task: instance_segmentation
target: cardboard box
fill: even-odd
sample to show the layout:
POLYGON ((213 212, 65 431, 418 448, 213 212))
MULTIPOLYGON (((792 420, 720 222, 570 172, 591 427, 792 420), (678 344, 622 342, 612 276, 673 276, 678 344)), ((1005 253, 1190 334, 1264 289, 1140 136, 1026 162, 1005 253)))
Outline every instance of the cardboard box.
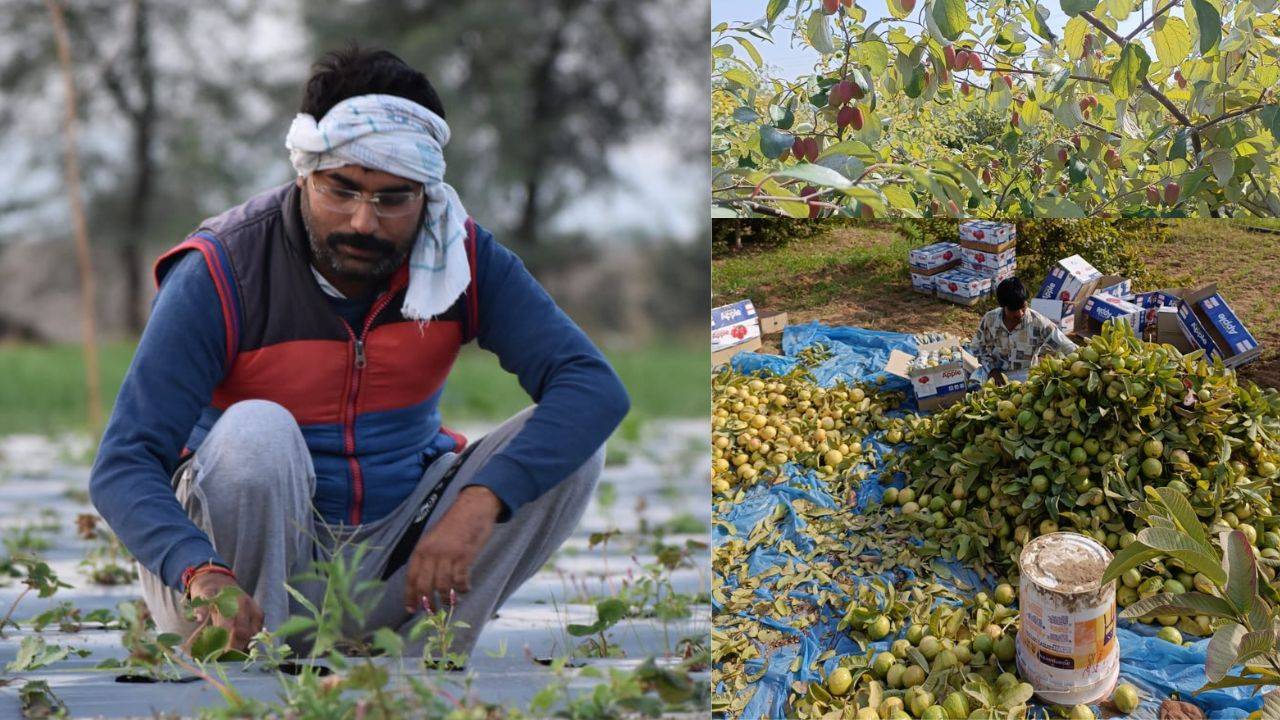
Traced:
POLYGON ((939 295, 945 294, 958 297, 966 300, 979 298, 989 292, 991 287, 991 278, 982 276, 974 272, 962 269, 955 269, 935 276, 934 286, 939 295))
POLYGON ((1029 301, 1029 308, 1043 315, 1065 333, 1071 333, 1074 329, 1075 312, 1073 304, 1055 299, 1033 298, 1029 301))
POLYGON ((1181 293, 1178 308, 1178 320, 1183 331, 1195 346, 1205 349, 1207 357, 1221 359, 1227 367, 1237 367, 1258 358, 1261 353, 1261 348, 1218 292, 1216 284, 1210 284, 1195 290, 1181 293))
POLYGON ((927 275, 911 272, 912 290, 921 293, 932 296, 935 292, 934 283, 935 276, 931 275, 927 275))
POLYGON ((988 278, 991 282, 988 293, 994 293, 999 283, 1015 275, 1016 273, 1016 263, 994 270, 973 266, 967 266, 962 268, 982 277, 988 278))
POLYGON ((909 264, 914 272, 922 274, 934 274, 956 265, 961 261, 960 245, 950 242, 941 242, 910 250, 909 255, 909 264))
POLYGON ((1216 331, 1216 340, 1222 340, 1220 347, 1223 351, 1224 356, 1237 365, 1255 358, 1262 353, 1258 343, 1220 294, 1215 294, 1198 302, 1199 309, 1208 317, 1212 331, 1216 331))
POLYGON ((1102 273, 1077 254, 1059 261, 1046 278, 1036 294, 1038 298, 1072 301, 1089 296, 1084 291, 1089 284, 1102 278, 1102 273))
POLYGON ((1207 329, 1195 312, 1191 303, 1183 302, 1178 307, 1177 314, 1180 327, 1186 336, 1196 348, 1205 350, 1205 357, 1211 360, 1219 355, 1217 348, 1210 336, 1207 329))
POLYGON ((1016 250, 1012 249, 997 253, 992 253, 986 250, 978 250, 962 247, 960 251, 965 264, 972 269, 978 270, 982 269, 994 271, 1016 263, 1016 250))
POLYGON ((1085 283, 1076 297, 1069 301, 1064 301, 1064 305, 1071 307, 1069 312, 1073 315, 1070 331, 1063 331, 1074 333, 1078 339, 1087 339, 1100 330, 1100 323, 1092 324, 1084 308, 1088 298, 1097 293, 1099 287, 1115 287, 1128 281, 1122 276, 1114 275, 1101 275, 1096 278, 1085 283))
POLYGON ((728 364, 734 356, 742 352, 759 350, 762 346, 761 338, 757 337, 748 340, 740 344, 719 350, 713 350, 711 356, 711 364, 712 368, 728 364))
MULTIPOLYGON (((910 381, 919 409, 926 411, 949 405, 962 398, 967 391, 969 376, 981 366, 972 355, 960 348, 960 359, 930 368, 911 368, 911 362, 918 356, 899 350, 892 350, 884 370, 910 381)), ((950 347, 959 348, 957 341, 953 339, 919 344, 918 349, 923 353, 950 347)))
POLYGON ((1013 223, 990 221, 966 221, 959 224, 959 236, 962 242, 968 242, 972 245, 991 247, 1003 245, 1016 238, 1016 227, 1013 223))
POLYGON ((925 269, 918 268, 914 266, 910 266, 910 273, 917 274, 924 276, 933 276, 954 269, 961 267, 962 261, 958 256, 956 258, 944 265, 938 266, 933 268, 925 269))
POLYGON ((727 361, 731 357, 744 350, 753 350, 761 347, 760 337, 761 331, 759 320, 753 304, 750 300, 743 300, 732 304, 714 308, 711 313, 711 346, 713 367, 727 361))
POLYGON ((1133 328, 1135 335, 1140 335, 1144 318, 1144 310, 1140 306, 1108 293, 1094 293, 1088 297, 1084 304, 1083 310, 1087 318, 1087 330, 1090 335, 1096 334, 1101 331, 1102 324, 1107 320, 1116 319, 1127 323, 1133 328))
POLYGON ((1133 299, 1134 303, 1146 308, 1175 307, 1179 304, 1180 298, 1172 293, 1177 291, 1159 290, 1136 294, 1133 299))
POLYGON ((767 312, 759 313, 758 317, 762 334, 767 335, 772 334, 781 333, 788 323, 788 314, 785 311, 781 312, 767 312))
POLYGON ((1016 248, 1016 238, 1010 238, 1009 240, 997 244, 993 244, 981 241, 969 240, 962 240, 960 243, 962 249, 980 250, 991 253, 999 253, 1011 250, 1016 248))
POLYGON ((1193 352, 1196 348, 1183 331, 1178 319, 1177 309, 1174 305, 1165 307, 1153 308, 1148 311, 1155 313, 1154 324, 1148 315, 1147 335, 1153 338, 1154 342, 1171 345, 1183 353, 1193 352))
MULTIPOLYGON (((1104 282, 1100 279, 1093 294, 1103 293, 1115 296, 1123 299, 1132 301, 1133 297, 1131 279, 1123 278, 1117 283, 1104 282)), ((1120 276, 1102 276, 1105 278, 1112 278, 1120 276)))

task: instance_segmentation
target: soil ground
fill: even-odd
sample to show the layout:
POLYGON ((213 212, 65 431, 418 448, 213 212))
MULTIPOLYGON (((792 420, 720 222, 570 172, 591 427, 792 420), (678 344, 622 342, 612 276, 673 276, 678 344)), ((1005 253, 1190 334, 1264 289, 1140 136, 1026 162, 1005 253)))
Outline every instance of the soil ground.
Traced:
MULTIPOLYGON (((727 253, 718 252, 712 263, 713 306, 744 298, 752 299, 758 311, 787 311, 789 324, 817 321, 833 325, 851 325, 902 332, 944 331, 971 338, 982 314, 996 305, 990 298, 972 307, 964 307, 912 292, 906 256, 912 244, 887 225, 866 227, 839 227, 824 235, 794 242, 781 248, 727 253)), ((1169 239, 1150 248, 1148 264, 1166 276, 1197 285, 1213 281, 1264 349, 1262 357, 1240 369, 1240 376, 1267 386, 1280 388, 1280 242, 1280 235, 1251 229, 1227 220, 1186 220, 1167 223, 1169 239)), ((765 337, 763 352, 779 352, 780 334, 765 337)), ((1022 278, 1034 290, 1043 278, 1022 278)))

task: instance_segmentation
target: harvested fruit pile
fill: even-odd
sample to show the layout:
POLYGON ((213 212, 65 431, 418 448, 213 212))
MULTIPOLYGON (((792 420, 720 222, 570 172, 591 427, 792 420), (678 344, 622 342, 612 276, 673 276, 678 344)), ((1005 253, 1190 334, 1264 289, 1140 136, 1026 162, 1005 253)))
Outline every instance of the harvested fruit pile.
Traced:
MULTIPOLYGON (((1032 695, 1015 670, 1017 554, 1029 538, 1059 529, 1085 532, 1113 549, 1123 548, 1143 527, 1138 514, 1149 488, 1166 487, 1184 492, 1207 527, 1239 527, 1255 544, 1269 578, 1280 555, 1280 521, 1271 512, 1280 452, 1280 398, 1190 355, 1137 341, 1127 329, 1110 325, 1072 356, 1046 359, 1023 382, 997 388, 991 384, 931 417, 890 417, 900 398, 865 386, 817 387, 802 369, 780 378, 721 374, 714 377, 713 710, 730 718, 766 716, 817 717, 838 711, 844 717, 1022 717, 1032 695), (906 487, 879 490, 895 471, 906 487), (898 447, 884 460, 878 442, 898 447)), ((1172 560, 1149 563, 1123 577, 1116 594, 1122 606, 1151 595, 1202 587, 1203 581, 1172 560)), ((1122 684, 1110 700, 1112 709, 1131 711, 1139 700, 1134 687, 1122 684)), ((1181 621, 1184 630, 1203 636, 1213 629, 1208 616, 1181 621)), ((1092 718, 1090 707, 1062 708, 1069 717, 1092 718)), ((1176 627, 1165 627, 1159 636, 1180 643, 1176 627)))
POLYGON ((796 370, 784 376, 764 379, 725 371, 713 376, 712 455, 713 493, 724 497, 754 484, 763 470, 775 472, 789 461, 816 470, 821 478, 834 479, 856 486, 860 474, 846 472, 864 460, 863 441, 868 434, 891 425, 885 410, 901 402, 901 393, 878 393, 861 387, 839 384, 827 389, 814 384, 806 369, 825 360, 826 354, 820 344, 802 353, 796 370))
MULTIPOLYGON (((894 459, 894 467, 906 473, 911 483, 891 499, 922 526, 924 537, 935 538, 942 528, 962 530, 946 539, 945 554, 1004 573, 1010 582, 1017 583, 1016 557, 1030 538, 1061 529, 1088 534, 1114 551, 1127 547, 1143 527, 1128 505, 1147 500, 1152 488, 1167 487, 1186 497, 1211 532, 1238 527, 1256 547, 1266 577, 1273 578, 1280 559, 1280 518, 1271 510, 1280 490, 1276 480, 1280 449, 1280 396, 1273 390, 1263 390, 1205 362, 1198 352, 1183 356, 1169 348, 1136 340, 1126 324, 1108 324, 1102 333, 1068 356, 1047 358, 1032 369, 1027 380, 1000 387, 989 386, 931 417, 910 417, 900 421, 910 449, 894 459)), ((1209 591, 1208 579, 1175 561, 1153 562, 1125 574, 1116 594, 1121 608, 1160 592, 1209 591)), ((1201 635, 1210 632, 1209 618, 1202 615, 1183 629, 1201 635)), ((1161 624, 1175 625, 1176 616, 1162 616, 1161 624)))

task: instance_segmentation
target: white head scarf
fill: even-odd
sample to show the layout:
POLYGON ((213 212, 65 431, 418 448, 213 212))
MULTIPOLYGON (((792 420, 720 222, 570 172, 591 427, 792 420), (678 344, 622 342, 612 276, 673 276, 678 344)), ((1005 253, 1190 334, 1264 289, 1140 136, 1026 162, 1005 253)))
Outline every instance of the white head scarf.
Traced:
POLYGON ((467 212, 454 189, 444 181, 445 165, 442 151, 451 134, 444 119, 423 106, 406 99, 389 95, 373 94, 349 98, 332 107, 319 122, 309 114, 297 114, 285 140, 294 169, 304 178, 313 172, 354 164, 423 183, 427 211, 410 254, 410 277, 402 313, 408 319, 426 321, 448 309, 469 285, 470 273, 465 247, 467 212))

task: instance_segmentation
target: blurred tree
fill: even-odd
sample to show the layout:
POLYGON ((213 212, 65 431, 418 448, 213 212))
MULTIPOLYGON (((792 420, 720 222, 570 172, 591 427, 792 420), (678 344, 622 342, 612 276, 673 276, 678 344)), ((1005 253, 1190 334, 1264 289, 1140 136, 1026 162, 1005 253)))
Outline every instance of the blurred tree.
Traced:
MULTIPOLYGON (((222 210, 228 201, 271 180, 288 178, 288 164, 283 150, 271 161, 252 149, 272 141, 281 144, 288 110, 281 102, 282 89, 294 90, 305 65, 297 48, 281 42, 281 52, 243 51, 271 20, 286 16, 294 4, 285 0, 251 0, 196 5, 175 0, 85 0, 67 5, 65 15, 80 98, 86 194, 94 243, 112 245, 124 275, 125 300, 121 321, 131 333, 141 332, 149 278, 145 277, 144 247, 158 242, 173 243, 192 229, 202 216, 222 210), (198 186, 184 181, 199 177, 198 186)), ((41 0, 8 1, 0 18, 0 36, 7 40, 0 52, 0 127, 0 151, 15 143, 25 162, 17 192, 5 200, 16 209, 39 209, 44 202, 65 204, 56 181, 38 182, 58 162, 58 154, 28 148, 52 144, 57 127, 47 121, 56 99, 47 92, 58 67, 51 33, 30 31, 48 25, 41 0)))
MULTIPOLYGON (((608 151, 642 132, 653 129, 672 111, 671 76, 706 66, 708 9, 680 0, 552 0, 501 8, 494 3, 435 0, 359 0, 341 3, 310 3, 303 9, 318 52, 353 41, 387 48, 427 75, 440 92, 454 136, 447 151, 453 175, 466 204, 500 231, 510 232, 515 244, 529 250, 548 234, 547 224, 568 201, 609 177, 608 151)), ((706 148, 706 132, 694 138, 695 148, 706 148)), ((671 142, 689 142, 685 136, 671 142)))

